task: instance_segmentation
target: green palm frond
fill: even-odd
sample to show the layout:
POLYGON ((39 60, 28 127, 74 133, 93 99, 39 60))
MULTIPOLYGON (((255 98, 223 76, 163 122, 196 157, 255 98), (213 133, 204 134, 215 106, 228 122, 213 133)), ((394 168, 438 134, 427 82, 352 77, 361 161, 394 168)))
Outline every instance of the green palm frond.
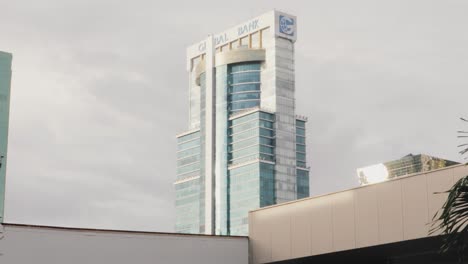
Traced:
POLYGON ((444 243, 441 248, 442 253, 451 250, 464 251, 468 245, 466 245, 468 234, 468 176, 466 176, 457 181, 453 187, 448 191, 448 197, 441 210, 434 216, 431 229, 430 234, 437 232, 444 236, 444 243))
MULTIPOLYGON (((444 242, 440 249, 444 253, 453 250, 457 251, 461 262, 468 248, 468 175, 455 182, 451 189, 447 191, 448 195, 447 199, 442 207, 434 216, 432 220, 432 226, 429 234, 440 233, 443 237, 444 242)), ((468 143, 464 143, 457 146, 460 150, 459 153, 463 156, 468 153, 468 143)), ((458 138, 468 138, 468 131, 458 131, 458 138)), ((468 122, 468 119, 460 118, 463 122, 468 122)), ((468 157, 464 157, 466 160, 468 157)))

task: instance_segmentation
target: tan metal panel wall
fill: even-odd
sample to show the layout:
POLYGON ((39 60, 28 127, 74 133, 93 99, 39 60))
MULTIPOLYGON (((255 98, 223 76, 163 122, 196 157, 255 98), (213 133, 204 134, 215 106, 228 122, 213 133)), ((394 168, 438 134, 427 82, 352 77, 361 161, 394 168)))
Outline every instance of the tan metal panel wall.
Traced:
POLYGON ((333 234, 333 251, 338 251, 350 249, 355 248, 355 237, 354 204, 354 191, 350 191, 346 192, 343 192, 333 195, 332 203, 333 207, 332 212, 333 234))
POLYGON ((381 183, 318 197, 310 198, 257 210, 250 213, 250 239, 251 259, 252 263, 264 263, 315 255, 412 239, 420 238, 428 236, 431 221, 433 216, 446 200, 446 194, 435 194, 449 189, 455 181, 468 174, 468 167, 460 165, 431 172, 408 176, 381 183))
MULTIPOLYGON (((374 184, 377 194, 378 204, 379 234, 378 232, 379 240, 379 244, 389 243, 399 241, 403 239, 403 229, 402 206, 402 192, 401 181, 391 181, 375 185, 374 184)), ((366 188, 373 188, 370 186, 366 188)))
POLYGON ((314 255, 321 254, 331 252, 333 249, 333 236, 332 213, 332 199, 326 196, 315 199, 305 200, 309 205, 310 203, 311 212, 308 219, 310 223, 311 227, 311 247, 312 245, 311 254, 314 255))
POLYGON ((378 234, 379 221, 378 214, 378 206, 377 193, 375 188, 362 188, 356 190, 355 195, 355 211, 356 243, 356 247, 364 247, 377 244, 379 239, 378 234))
POLYGON ((403 232, 404 240, 414 239, 424 237, 428 235, 428 212, 427 195, 428 197, 427 188, 426 175, 423 174, 419 176, 406 178, 401 180, 402 185, 403 205, 403 232))

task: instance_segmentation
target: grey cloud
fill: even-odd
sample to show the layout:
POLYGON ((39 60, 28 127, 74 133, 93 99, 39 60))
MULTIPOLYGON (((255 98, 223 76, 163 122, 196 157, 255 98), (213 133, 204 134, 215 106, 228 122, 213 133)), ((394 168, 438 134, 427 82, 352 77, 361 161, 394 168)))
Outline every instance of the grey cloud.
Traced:
POLYGON ((3 2, 0 14, 0 49, 14 54, 6 210, 6 221, 35 224, 162 231, 172 231, 174 218, 175 135, 185 130, 187 122, 187 74, 185 70, 185 47, 212 34, 274 8, 298 15, 299 28, 296 46, 296 101, 298 114, 308 116, 308 160, 311 167, 311 193, 315 195, 357 186, 355 168, 400 157, 408 153, 426 153, 458 161, 455 132, 462 125, 456 118, 466 114, 468 50, 468 36, 465 32, 467 3, 463 1, 325 1, 239 1, 220 4, 214 1, 171 1, 163 5, 157 1, 18 1, 3 2))

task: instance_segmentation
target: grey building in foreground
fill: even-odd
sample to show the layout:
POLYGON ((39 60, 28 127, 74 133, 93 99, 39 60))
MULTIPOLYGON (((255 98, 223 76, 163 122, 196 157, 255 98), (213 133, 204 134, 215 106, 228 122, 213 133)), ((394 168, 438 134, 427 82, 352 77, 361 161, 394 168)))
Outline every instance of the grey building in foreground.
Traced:
POLYGON ((247 211, 265 206, 290 201, 309 196, 309 170, 306 163, 305 129, 307 118, 295 115, 295 79, 294 44, 296 40, 296 17, 277 11, 272 11, 218 34, 213 35, 189 47, 187 51, 187 65, 189 85, 189 114, 188 131, 176 136, 178 141, 176 191, 176 232, 233 235, 243 235, 248 233, 247 211))
POLYGON ((3 52, 0 51, 0 223, 2 223, 4 218, 4 208, 5 188, 6 166, 7 159, 8 137, 9 119, 10 97, 11 75, 12 73, 11 68, 12 58, 12 54, 3 52))
POLYGON ((248 237, 193 235, 187 235, 168 233, 89 229, 23 225, 6 223, 0 226, 0 264, 83 264, 87 263, 92 264, 99 263, 126 264, 130 263, 141 264, 184 264, 188 263, 195 264, 248 264, 248 237))
POLYGON ((399 159, 369 166, 357 169, 357 172, 360 184, 363 185, 374 183, 390 179, 415 173, 432 171, 433 170, 459 164, 458 162, 443 159, 423 154, 412 155, 414 154, 409 154, 399 159))

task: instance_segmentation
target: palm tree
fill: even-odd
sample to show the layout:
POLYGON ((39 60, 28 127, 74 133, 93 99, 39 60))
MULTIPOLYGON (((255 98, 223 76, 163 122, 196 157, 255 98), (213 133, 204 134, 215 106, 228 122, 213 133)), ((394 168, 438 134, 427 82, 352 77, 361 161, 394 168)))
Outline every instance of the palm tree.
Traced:
MULTIPOLYGON (((443 244, 441 247, 441 252, 446 253, 453 250, 457 251, 461 261, 463 261, 468 245, 468 176, 465 176, 456 182, 452 188, 445 193, 448 193, 448 197, 442 208, 434 216, 430 233, 440 232, 441 235, 444 235, 443 244)), ((458 146, 461 150, 459 152, 466 160, 468 157, 468 147, 468 143, 465 143, 458 146)), ((468 138, 468 131, 458 131, 458 138, 468 138)), ((468 119, 461 118, 461 121, 468 122, 468 119)))

